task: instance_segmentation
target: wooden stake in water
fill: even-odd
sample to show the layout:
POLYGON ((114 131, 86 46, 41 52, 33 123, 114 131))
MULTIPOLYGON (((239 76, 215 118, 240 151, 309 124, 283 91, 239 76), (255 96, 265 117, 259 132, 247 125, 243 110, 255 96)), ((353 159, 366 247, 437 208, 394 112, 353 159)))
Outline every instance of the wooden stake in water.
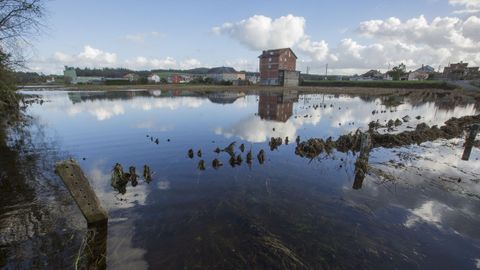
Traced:
POLYGON ((100 202, 80 167, 74 160, 66 160, 56 164, 55 172, 59 175, 86 219, 89 225, 107 221, 108 217, 106 210, 102 206, 100 202))
POLYGON ((467 135, 465 143, 465 148, 462 156, 462 160, 468 161, 470 157, 471 152, 474 144, 475 139, 480 128, 480 124, 475 124, 471 126, 468 134, 467 135))
POLYGON ((353 189, 361 189, 363 184, 363 181, 368 170, 368 166, 369 154, 371 147, 371 141, 370 134, 368 133, 362 133, 361 135, 360 154, 355 164, 355 179, 353 185, 353 189))

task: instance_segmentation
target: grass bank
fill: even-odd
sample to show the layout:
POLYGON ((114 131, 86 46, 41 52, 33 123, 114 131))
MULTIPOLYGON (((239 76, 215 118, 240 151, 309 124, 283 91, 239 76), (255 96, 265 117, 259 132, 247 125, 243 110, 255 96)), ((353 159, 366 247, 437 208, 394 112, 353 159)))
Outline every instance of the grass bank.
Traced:
POLYGON ((443 81, 331 81, 326 80, 322 81, 304 81, 301 86, 308 86, 331 87, 356 87, 375 88, 379 88, 412 89, 435 89, 452 90, 456 88, 456 86, 447 83, 443 81))

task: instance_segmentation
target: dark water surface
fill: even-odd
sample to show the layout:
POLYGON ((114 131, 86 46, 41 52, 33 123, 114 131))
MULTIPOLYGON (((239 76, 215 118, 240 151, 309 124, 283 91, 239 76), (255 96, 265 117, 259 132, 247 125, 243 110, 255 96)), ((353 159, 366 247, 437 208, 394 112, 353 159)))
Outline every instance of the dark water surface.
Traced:
MULTIPOLYGON (((109 269, 474 269, 480 268, 480 151, 475 147, 470 162, 460 161, 461 140, 441 141, 397 149, 375 149, 370 156, 372 169, 360 190, 352 189, 356 156, 351 153, 335 152, 310 160, 295 156, 295 138, 299 135, 302 139, 336 137, 358 129, 367 130, 369 122, 379 119, 380 123, 410 115, 410 121, 398 127, 397 133, 424 121, 429 125, 441 125, 450 118, 478 114, 475 103, 459 100, 447 101, 436 95, 389 97, 356 96, 283 92, 266 94, 221 92, 209 93, 154 91, 90 92, 45 91, 26 91, 22 93, 40 95, 46 102, 30 106, 28 112, 42 128, 42 139, 48 143, 42 150, 62 152, 49 158, 50 164, 62 158, 72 157, 78 161, 109 213, 107 249, 107 265, 109 269), (120 194, 110 186, 110 174, 115 163, 121 163, 125 169, 135 165, 140 176, 145 163, 153 172, 153 180, 147 184, 142 178, 136 187, 128 186, 125 194, 120 194), (241 154, 244 161, 240 166, 231 167, 228 153, 214 153, 215 148, 224 148, 232 142, 236 142, 236 155, 241 154), (289 137, 290 143, 271 152, 268 143, 271 137, 289 137), (256 155, 263 148, 266 158, 264 164, 259 164, 256 155), (251 167, 246 162, 246 152, 251 149, 254 157, 251 167), (223 164, 221 168, 213 169, 211 161, 217 157, 223 164), (206 171, 197 170, 199 159, 205 160, 206 171), (192 160, 186 153, 193 148, 195 156, 192 160), (238 149, 239 144, 246 144, 245 154, 238 149), (201 159, 195 154, 202 150, 201 159)), ((64 208, 56 209, 67 219, 64 231, 54 235, 33 233, 24 239, 0 238, 0 246, 7 247, 12 243, 23 243, 16 251, 23 250, 30 241, 44 241, 51 236, 67 243, 58 248, 71 248, 72 264, 81 241, 84 226, 80 212, 69 205, 67 196, 62 195, 64 208)), ((58 264, 55 256, 38 256, 31 252, 42 268, 58 264)), ((50 189, 37 189, 37 197, 43 197, 42 204, 55 205, 50 189)), ((12 268, 29 266, 14 256, 10 249, 6 265, 12 268)), ((2 219, 13 228, 15 213, 3 208, 2 219)), ((45 223, 48 217, 37 217, 34 226, 45 223)), ((53 243, 46 248, 51 252, 56 247, 53 243)), ((62 185, 58 179, 53 183, 62 185)))

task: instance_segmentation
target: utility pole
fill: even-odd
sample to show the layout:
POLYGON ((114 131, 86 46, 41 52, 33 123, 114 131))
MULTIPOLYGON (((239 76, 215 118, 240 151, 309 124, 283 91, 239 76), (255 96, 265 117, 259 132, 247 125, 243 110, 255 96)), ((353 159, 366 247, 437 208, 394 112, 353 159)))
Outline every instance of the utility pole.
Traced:
POLYGON ((307 67, 306 74, 309 74, 310 67, 308 65, 307 67))
POLYGON ((325 80, 328 80, 328 76, 327 78, 328 74, 328 62, 326 65, 325 76, 325 80))

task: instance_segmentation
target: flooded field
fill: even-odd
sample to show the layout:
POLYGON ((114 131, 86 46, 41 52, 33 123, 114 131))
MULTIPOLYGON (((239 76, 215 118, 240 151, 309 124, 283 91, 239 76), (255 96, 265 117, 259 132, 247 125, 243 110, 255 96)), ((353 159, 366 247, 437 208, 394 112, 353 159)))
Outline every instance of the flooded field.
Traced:
POLYGON ((81 267, 89 261, 80 255, 85 247, 86 223, 60 179, 53 173, 55 162, 70 158, 77 160, 109 214, 105 253, 107 269, 480 269, 480 152, 477 141, 468 161, 461 160, 465 134, 448 139, 443 136, 417 144, 406 142, 389 148, 375 147, 370 154, 367 173, 360 183, 355 183, 355 165, 358 155, 354 150, 339 151, 335 145, 311 156, 302 154, 297 147, 312 137, 332 142, 356 130, 367 131, 374 122, 377 134, 396 134, 417 130, 419 124, 442 127, 448 119, 480 114, 479 99, 441 92, 415 90, 391 95, 353 95, 298 92, 294 91, 250 92, 193 92, 167 89, 146 91, 22 91, 26 95, 37 95, 41 99, 28 107, 26 113, 33 118, 25 128, 11 131, 2 162, 2 168, 9 168, 0 175, 0 223, 0 267, 11 269, 43 268, 50 269, 81 267), (138 180, 112 188, 111 174, 117 162, 126 172, 135 167, 138 180), (144 176, 145 164, 150 171, 144 176))

